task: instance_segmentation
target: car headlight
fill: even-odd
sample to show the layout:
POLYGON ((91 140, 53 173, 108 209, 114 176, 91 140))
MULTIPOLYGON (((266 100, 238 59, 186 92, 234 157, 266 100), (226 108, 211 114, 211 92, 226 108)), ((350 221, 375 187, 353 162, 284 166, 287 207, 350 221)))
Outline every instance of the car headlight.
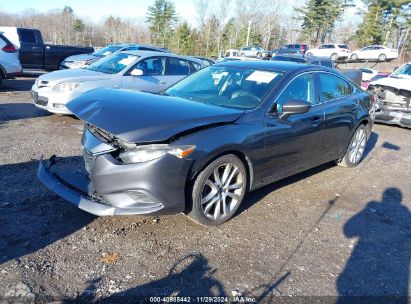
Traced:
POLYGON ((195 146, 191 145, 177 146, 172 146, 165 144, 155 144, 149 145, 139 146, 133 149, 126 152, 120 154, 119 157, 124 163, 138 163, 145 162, 160 158, 166 154, 170 154, 175 156, 179 158, 184 158, 191 154, 194 150, 195 146))
POLYGON ((59 91, 65 91, 63 92, 71 91, 78 87, 81 84, 77 83, 59 83, 61 84, 57 84, 54 88, 54 90, 59 91))

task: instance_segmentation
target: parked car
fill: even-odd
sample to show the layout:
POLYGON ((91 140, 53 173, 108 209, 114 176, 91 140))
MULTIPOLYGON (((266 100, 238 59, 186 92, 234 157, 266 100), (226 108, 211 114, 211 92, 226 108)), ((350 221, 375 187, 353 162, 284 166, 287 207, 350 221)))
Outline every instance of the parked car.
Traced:
POLYGON ((8 79, 13 78, 21 74, 22 70, 21 64, 20 64, 18 56, 18 51, 15 47, 5 36, 0 33, 0 87, 3 79, 8 79))
POLYGON ((168 53, 163 53, 148 51, 127 51, 113 54, 103 58, 82 69, 70 69, 57 71, 40 76, 35 82, 32 88, 32 96, 34 104, 38 107, 53 113, 64 114, 72 113, 67 109, 66 104, 73 99, 83 93, 93 89, 105 87, 129 89, 157 93, 162 91, 171 85, 192 73, 200 69, 203 65, 202 61, 168 53))
POLYGON ((110 89, 93 90, 82 95, 67 105, 70 111, 85 123, 83 138, 84 160, 89 179, 80 185, 67 175, 59 176, 58 157, 39 163, 38 178, 50 189, 81 209, 96 215, 164 214, 185 212, 196 222, 206 225, 218 225, 230 219, 237 211, 247 192, 286 177, 330 161, 335 161, 342 166, 354 167, 361 161, 373 124, 372 112, 373 100, 372 95, 358 88, 334 70, 319 66, 269 61, 234 61, 208 66, 172 86, 161 95, 110 89))
POLYGON ((368 90, 374 94, 375 94, 377 100, 376 121, 389 124, 393 124, 408 128, 411 128, 411 62, 409 62, 397 69, 387 77, 381 78, 375 81, 372 81, 369 85, 368 90))
POLYGON ((261 59, 265 57, 266 55, 266 51, 262 48, 258 46, 247 46, 240 49, 239 53, 241 57, 249 57, 261 59))
POLYGON ((210 65, 215 64, 215 61, 209 58, 198 56, 193 56, 193 58, 201 60, 205 63, 206 66, 210 65))
POLYGON ((390 73, 379 72, 378 74, 374 76, 370 79, 365 81, 363 80, 361 84, 361 87, 365 90, 367 90, 369 86, 370 83, 380 79, 383 78, 388 77, 390 73))
POLYGON ((333 60, 335 61, 339 59, 343 59, 349 57, 350 51, 348 46, 344 44, 324 44, 317 48, 310 49, 306 54, 308 55, 306 56, 328 57, 333 60))
POLYGON ((362 73, 360 70, 350 69, 344 69, 336 68, 335 64, 333 60, 327 57, 320 57, 310 56, 308 57, 303 55, 295 54, 288 55, 277 55, 271 58, 271 60, 278 61, 287 61, 319 65, 335 69, 359 86, 361 86, 362 78, 362 73))
POLYGON ((24 69, 42 69, 47 71, 51 71, 59 69, 60 64, 66 57, 77 54, 91 53, 95 50, 90 47, 83 47, 58 45, 45 44, 40 31, 36 29, 12 27, 0 27, 0 32, 3 32, 6 37, 19 49, 19 59, 21 64, 24 69))
POLYGON ((228 49, 224 51, 220 51, 219 58, 232 57, 239 57, 239 50, 233 49, 228 49))
POLYGON ((135 50, 151 51, 162 52, 169 52, 168 50, 150 45, 138 44, 112 44, 98 50, 90 54, 83 54, 70 56, 63 60, 60 65, 60 69, 81 68, 85 67, 98 60, 102 58, 117 52, 135 50))
POLYGON ((308 49, 308 45, 304 44, 296 43, 298 44, 290 44, 283 46, 280 48, 272 50, 267 52, 267 57, 270 57, 278 55, 293 54, 299 54, 303 55, 306 53, 308 49))
POLYGON ((372 69, 364 68, 360 68, 360 70, 362 73, 362 80, 363 82, 370 81, 374 76, 378 75, 378 71, 372 69))
POLYGON ((363 48, 359 50, 353 51, 350 56, 350 59, 355 60, 361 59, 363 60, 367 60, 390 61, 397 58, 398 58, 398 50, 385 47, 386 46, 376 45, 372 45, 363 48))

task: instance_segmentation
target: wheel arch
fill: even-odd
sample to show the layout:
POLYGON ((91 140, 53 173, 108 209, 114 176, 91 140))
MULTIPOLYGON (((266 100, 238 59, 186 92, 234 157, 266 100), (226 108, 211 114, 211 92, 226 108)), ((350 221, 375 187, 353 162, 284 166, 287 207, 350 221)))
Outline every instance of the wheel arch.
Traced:
POLYGON ((1 76, 0 78, 6 79, 6 72, 3 66, 0 64, 0 76, 1 76))

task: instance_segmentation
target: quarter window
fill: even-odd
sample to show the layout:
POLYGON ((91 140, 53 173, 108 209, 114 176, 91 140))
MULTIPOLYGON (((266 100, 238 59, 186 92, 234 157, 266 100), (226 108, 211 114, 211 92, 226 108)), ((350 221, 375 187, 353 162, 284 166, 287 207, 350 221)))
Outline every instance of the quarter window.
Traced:
POLYGON ((317 100, 315 97, 315 87, 314 78, 312 74, 307 74, 300 76, 291 81, 285 89, 278 98, 276 104, 277 112, 282 113, 282 105, 287 101, 293 99, 305 101, 309 102, 312 104, 316 104, 317 100))
POLYGON ((346 96, 351 95, 354 89, 351 84, 344 80, 336 76, 329 74, 325 74, 323 73, 319 75, 321 90, 322 101, 328 101, 340 98, 346 96))

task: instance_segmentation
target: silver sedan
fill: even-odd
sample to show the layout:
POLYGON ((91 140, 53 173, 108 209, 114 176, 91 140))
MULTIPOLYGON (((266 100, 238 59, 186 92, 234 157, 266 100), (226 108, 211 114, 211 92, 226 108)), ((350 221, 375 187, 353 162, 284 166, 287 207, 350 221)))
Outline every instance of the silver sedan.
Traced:
POLYGON ((110 88, 129 89, 146 92, 159 93, 178 81, 190 74, 202 68, 205 64, 200 60, 172 54, 147 51, 128 51, 113 54, 103 58, 83 69, 73 69, 56 71, 43 75, 38 78, 33 86, 31 91, 34 104, 38 107, 54 113, 63 114, 72 114, 66 107, 66 104, 83 93, 98 88, 110 88))

